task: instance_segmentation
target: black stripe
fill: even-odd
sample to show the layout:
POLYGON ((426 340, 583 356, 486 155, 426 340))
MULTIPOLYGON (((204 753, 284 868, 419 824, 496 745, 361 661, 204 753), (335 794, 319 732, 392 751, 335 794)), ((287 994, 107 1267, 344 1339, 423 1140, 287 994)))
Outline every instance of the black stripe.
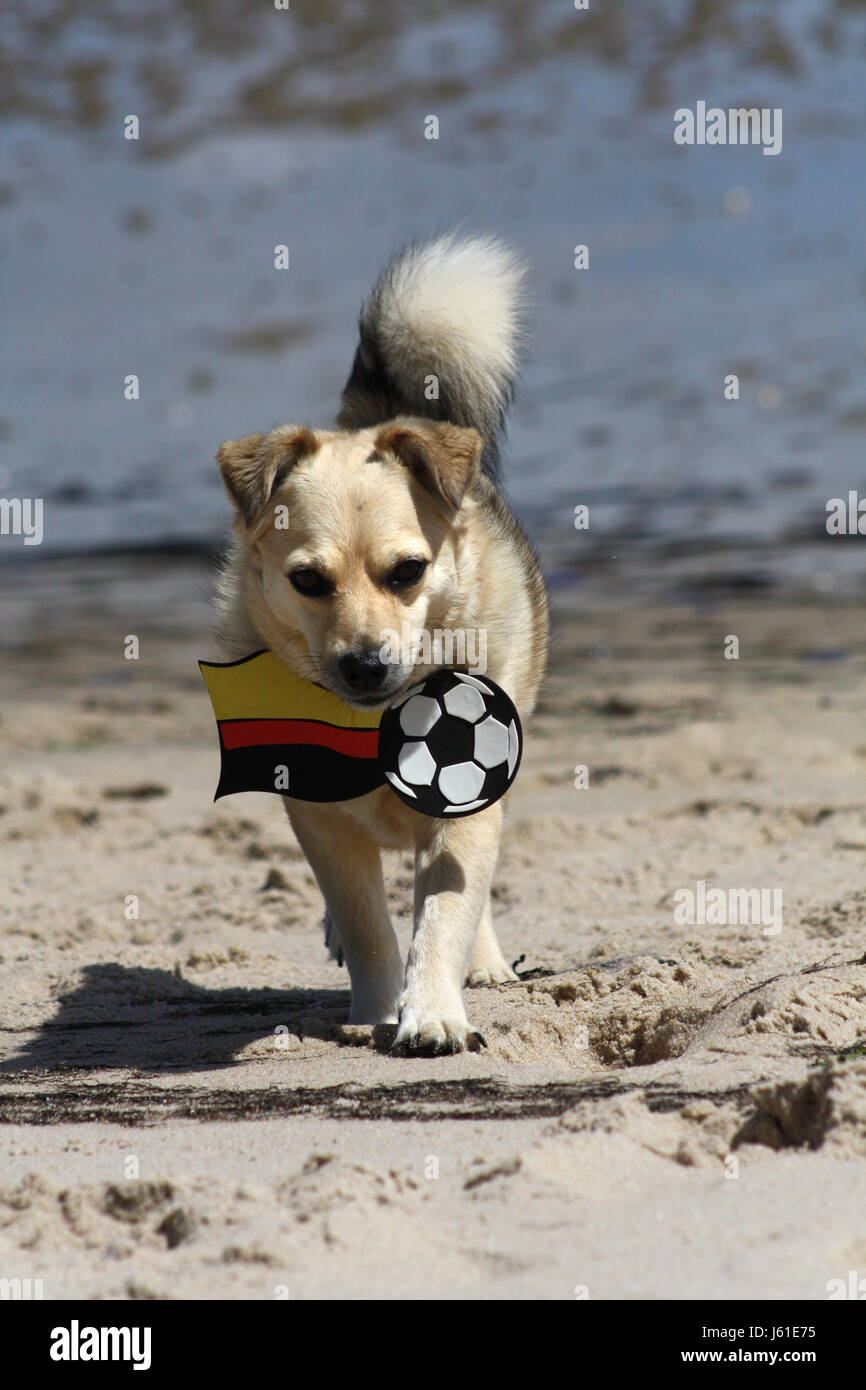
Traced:
POLYGON ((263 745, 254 748, 222 749, 220 778, 214 799, 244 791, 257 791, 274 793, 294 799, 318 803, 348 801, 367 794, 386 782, 378 760, 354 758, 325 748, 302 745, 263 745), (289 771, 289 791, 280 791, 274 786, 277 766, 286 766, 289 771))

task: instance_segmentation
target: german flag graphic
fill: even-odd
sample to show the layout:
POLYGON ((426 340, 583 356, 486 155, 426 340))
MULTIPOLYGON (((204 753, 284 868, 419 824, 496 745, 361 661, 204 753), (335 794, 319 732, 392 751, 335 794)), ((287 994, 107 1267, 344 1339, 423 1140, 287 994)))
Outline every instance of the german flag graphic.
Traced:
POLYGON ((326 802, 349 800, 366 794, 386 782, 378 759, 380 711, 355 711, 331 692, 296 675, 269 651, 263 651, 231 663, 199 662, 215 713, 221 748, 221 772, 214 800, 241 791, 276 792, 299 800, 326 802))

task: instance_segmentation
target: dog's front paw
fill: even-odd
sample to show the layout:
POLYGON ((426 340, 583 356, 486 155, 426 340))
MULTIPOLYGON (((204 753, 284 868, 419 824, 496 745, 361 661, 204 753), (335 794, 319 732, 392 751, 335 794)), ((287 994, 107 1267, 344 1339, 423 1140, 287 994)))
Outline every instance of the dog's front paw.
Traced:
POLYGON ((481 1033, 470 1027, 461 1006, 460 1010, 453 1009, 449 1012, 415 1005, 408 999, 400 1003, 398 1030, 391 1050, 402 1055, 432 1055, 451 1054, 463 1051, 476 1051, 486 1046, 486 1042, 481 1033))

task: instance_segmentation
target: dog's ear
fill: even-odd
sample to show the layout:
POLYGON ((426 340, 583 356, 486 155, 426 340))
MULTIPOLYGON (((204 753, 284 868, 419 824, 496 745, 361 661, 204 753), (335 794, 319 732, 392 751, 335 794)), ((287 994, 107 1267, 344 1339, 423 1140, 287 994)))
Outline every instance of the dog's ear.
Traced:
POLYGON ((457 426, 446 422, 427 421, 421 418, 398 418, 380 430, 373 443, 378 452, 391 452, 409 470, 449 516, 459 510, 468 489, 478 476, 483 440, 476 430, 457 426))
POLYGON ((286 426, 269 435, 255 434, 223 443, 217 453, 217 459, 225 485, 245 524, 249 525, 266 504, 300 459, 317 451, 318 442, 313 431, 305 426, 286 426))

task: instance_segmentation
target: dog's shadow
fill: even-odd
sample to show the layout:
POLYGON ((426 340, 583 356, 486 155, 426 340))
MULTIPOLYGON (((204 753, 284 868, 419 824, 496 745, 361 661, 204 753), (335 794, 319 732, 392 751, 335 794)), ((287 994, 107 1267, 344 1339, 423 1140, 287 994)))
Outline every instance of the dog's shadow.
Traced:
POLYGON ((86 965, 77 984, 59 997, 57 1012, 11 1057, 0 1064, 0 1072, 89 1068, 120 1068, 143 1072, 169 1070, 192 1071, 229 1066, 254 1045, 258 1054, 273 1048, 275 1057, 292 1052, 305 1037, 339 1041, 349 1011, 350 989, 210 989, 165 970, 127 967, 114 963, 86 965))

